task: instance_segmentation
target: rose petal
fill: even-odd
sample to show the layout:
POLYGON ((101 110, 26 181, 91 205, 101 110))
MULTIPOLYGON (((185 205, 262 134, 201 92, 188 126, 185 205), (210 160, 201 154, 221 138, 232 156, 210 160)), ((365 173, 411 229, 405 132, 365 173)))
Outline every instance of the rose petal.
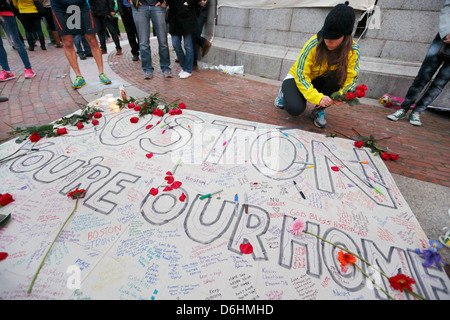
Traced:
POLYGON ((151 194, 154 196, 156 196, 158 193, 158 189, 154 188, 151 188, 150 193, 151 194))
POLYGON ((151 124, 147 126, 146 125, 146 129, 149 129, 154 126, 151 124))
POLYGON ((8 257, 8 253, 4 252, 0 252, 0 261, 4 260, 8 257))
POLYGON ((171 186, 174 190, 175 189, 179 188, 182 184, 180 181, 176 181, 172 183, 171 186))
POLYGON ((186 198, 186 196, 183 192, 182 194, 179 198, 180 201, 184 202, 186 198))
POLYGON ((153 157, 153 153, 148 153, 150 154, 146 154, 146 157, 150 159, 151 158, 153 157))
POLYGON ((172 184, 174 181, 174 177, 172 176, 167 176, 166 175, 165 180, 167 180, 168 184, 172 184))
POLYGON ((170 186, 166 186, 163 191, 172 191, 172 187, 170 186))
POLYGON ((338 170, 340 169, 336 166, 331 167, 332 170, 336 172, 340 171, 338 170))
POLYGON ((167 171, 166 174, 167 176, 172 175, 174 175, 169 171, 167 171))
POLYGON ((251 254, 253 252, 253 248, 251 244, 250 243, 246 243, 244 244, 240 244, 240 251, 245 254, 251 254))

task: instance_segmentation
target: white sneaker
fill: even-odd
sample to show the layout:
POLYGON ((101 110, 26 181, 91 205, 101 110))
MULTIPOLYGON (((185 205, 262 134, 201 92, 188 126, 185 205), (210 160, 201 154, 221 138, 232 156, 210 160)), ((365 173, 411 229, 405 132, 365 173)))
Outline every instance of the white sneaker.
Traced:
POLYGON ((191 76, 193 74, 183 71, 181 72, 180 72, 179 76, 181 79, 185 79, 191 76))

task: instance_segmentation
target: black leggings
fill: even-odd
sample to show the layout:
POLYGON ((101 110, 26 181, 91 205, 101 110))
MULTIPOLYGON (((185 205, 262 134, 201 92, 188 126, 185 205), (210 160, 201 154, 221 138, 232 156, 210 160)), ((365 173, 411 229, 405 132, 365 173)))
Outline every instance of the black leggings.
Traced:
MULTIPOLYGON (((284 80, 281 87, 283 94, 284 104, 284 108, 290 115, 297 116, 304 112, 306 108, 307 101, 303 95, 299 90, 297 86, 294 78, 284 80)), ((340 89, 336 79, 335 72, 331 72, 326 76, 322 76, 317 78, 312 81, 312 84, 317 90, 325 95, 329 96, 340 89)))

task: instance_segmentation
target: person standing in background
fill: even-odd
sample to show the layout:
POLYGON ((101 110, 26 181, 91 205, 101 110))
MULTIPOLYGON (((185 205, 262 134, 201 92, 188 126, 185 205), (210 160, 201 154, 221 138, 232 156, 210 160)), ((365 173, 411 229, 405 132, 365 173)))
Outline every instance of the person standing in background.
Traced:
POLYGON ((45 10, 45 14, 43 17, 46 21, 49 28, 54 41, 55 47, 60 48, 64 47, 63 46, 61 42, 61 40, 58 33, 57 33, 52 13, 51 8, 50 0, 36 0, 41 3, 45 10))
MULTIPOLYGON (((11 42, 13 46, 17 51, 24 65, 25 69, 24 75, 26 79, 30 79, 35 77, 36 73, 32 70, 31 65, 28 54, 21 39, 20 39, 15 17, 12 8, 7 0, 0 0, 0 25, 11 42)), ((2 39, 0 37, 0 64, 4 70, 0 74, 0 81, 6 81, 14 79, 16 77, 9 67, 7 54, 5 48, 4 48, 2 39)))
POLYGON ((114 8, 114 0, 90 0, 89 2, 93 16, 95 24, 97 27, 97 33, 100 43, 100 47, 102 51, 102 55, 107 53, 105 34, 106 29, 108 30, 115 44, 116 48, 116 55, 122 55, 122 49, 120 43, 119 36, 113 21, 113 16, 115 15, 114 8))
POLYGON ((439 31, 428 50, 425 58, 419 70, 417 75, 409 89, 403 102, 400 109, 386 117, 390 120, 395 121, 405 118, 407 113, 413 104, 415 105, 408 119, 411 124, 417 126, 421 126, 420 114, 438 97, 450 79, 450 0, 446 0, 442 9, 439 22, 439 31), (423 90, 430 82, 432 81, 430 85, 423 94, 421 98, 416 102, 423 90), (434 80, 431 79, 436 74, 434 80))
POLYGON ((193 34, 198 28, 196 12, 195 13, 196 5, 196 0, 167 0, 167 4, 169 7, 169 15, 168 19, 169 27, 169 32, 171 35, 172 43, 182 70, 179 74, 180 79, 184 79, 190 77, 192 74, 194 59, 193 34), (184 46, 184 52, 182 46, 182 42, 184 46))
POLYGON ((131 5, 127 0, 117 0, 117 4, 118 10, 121 16, 124 27, 127 34, 128 41, 131 47, 132 59, 134 61, 139 61, 139 40, 135 24, 133 18, 132 10, 131 5))
POLYGON ((99 72, 99 78, 102 83, 106 85, 111 83, 111 81, 103 72, 103 61, 101 52, 96 35, 97 30, 91 13, 89 3, 85 0, 51 0, 52 11, 56 24, 58 32, 62 38, 65 54, 76 76, 73 82, 72 87, 75 89, 81 88, 86 82, 79 68, 77 56, 74 45, 74 35, 84 35, 88 42, 99 72), (79 14, 79 25, 73 23, 73 14, 79 14), (79 11, 70 11, 70 7, 76 5, 79 11))
POLYGON ((202 0, 197 3, 197 8, 196 8, 198 27, 196 31, 195 31, 193 35, 194 57, 194 64, 193 62, 194 70, 197 66, 199 48, 202 48, 202 57, 206 56, 212 44, 212 43, 202 36, 202 32, 208 16, 209 4, 208 0, 202 0))
POLYGON ((41 49, 46 50, 45 38, 42 31, 41 22, 41 16, 38 12, 33 0, 12 0, 14 5, 18 10, 21 16, 21 21, 26 31, 28 40, 29 48, 30 51, 34 51, 36 41, 35 36, 37 36, 40 42, 41 49))
POLYGON ((171 78, 172 74, 170 66, 170 56, 167 33, 167 25, 165 20, 166 12, 166 6, 164 1, 156 0, 132 0, 132 12, 139 39, 139 43, 142 66, 144 73, 144 79, 152 79, 154 68, 152 64, 150 40, 150 20, 152 24, 153 31, 157 38, 159 50, 160 66, 163 74, 165 78, 171 78))

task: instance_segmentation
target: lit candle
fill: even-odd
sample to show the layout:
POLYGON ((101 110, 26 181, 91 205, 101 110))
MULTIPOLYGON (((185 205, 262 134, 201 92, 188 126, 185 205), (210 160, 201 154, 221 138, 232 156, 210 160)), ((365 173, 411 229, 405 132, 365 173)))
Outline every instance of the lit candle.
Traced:
POLYGON ((114 97, 111 97, 107 98, 107 103, 109 104, 109 108, 112 110, 116 111, 115 108, 117 107, 116 103, 116 99, 114 97))

